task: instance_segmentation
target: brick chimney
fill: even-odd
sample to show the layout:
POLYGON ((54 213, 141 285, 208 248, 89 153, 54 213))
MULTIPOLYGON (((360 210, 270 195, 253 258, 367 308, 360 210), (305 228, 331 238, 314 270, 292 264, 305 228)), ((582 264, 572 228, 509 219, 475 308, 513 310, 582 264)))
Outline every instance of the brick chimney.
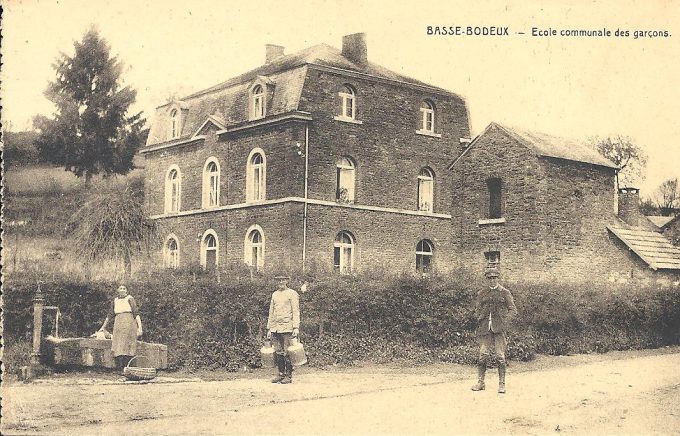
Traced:
POLYGON ((632 226, 640 226, 642 217, 640 210, 639 188, 630 187, 619 188, 618 197, 618 215, 621 220, 632 226))
POLYGON ((355 34, 347 35, 343 36, 342 43, 342 55, 349 60, 357 64, 362 66, 367 64, 367 54, 366 33, 357 33, 355 34))
POLYGON ((284 48, 285 47, 271 44, 266 44, 266 56, 265 63, 267 64, 272 62, 280 57, 284 56, 284 48))

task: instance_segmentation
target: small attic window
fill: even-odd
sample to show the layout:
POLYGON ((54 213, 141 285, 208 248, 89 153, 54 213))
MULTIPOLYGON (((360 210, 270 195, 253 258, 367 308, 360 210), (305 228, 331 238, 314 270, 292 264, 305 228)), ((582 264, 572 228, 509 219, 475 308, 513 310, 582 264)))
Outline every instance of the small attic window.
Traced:
POLYGON ((352 87, 348 85, 344 85, 344 87, 340 90, 339 94, 341 101, 342 107, 340 116, 344 118, 353 120, 356 119, 356 92, 352 87))
POLYGON ((170 113, 170 139, 178 138, 181 132, 180 113, 178 109, 173 109, 170 113))
POLYGON ((435 128, 434 123, 435 107, 433 103, 429 100, 425 100, 421 105, 420 109, 421 119, 421 131, 429 133, 434 133, 435 128))
POLYGON ((252 88, 251 92, 250 101, 250 119, 253 120, 259 119, 265 117, 265 95, 263 86, 258 84, 252 88))

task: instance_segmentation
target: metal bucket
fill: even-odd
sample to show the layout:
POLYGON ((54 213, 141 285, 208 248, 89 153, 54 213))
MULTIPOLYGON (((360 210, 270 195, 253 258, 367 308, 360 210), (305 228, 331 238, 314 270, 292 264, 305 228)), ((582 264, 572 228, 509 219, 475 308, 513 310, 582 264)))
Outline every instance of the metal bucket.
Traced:
POLYGON ((307 363, 307 358, 304 349, 303 345, 299 342, 297 338, 291 339, 291 345, 287 349, 288 355, 293 366, 299 366, 303 365, 307 363))
POLYGON ((261 355, 262 367, 276 367, 275 358, 275 351, 272 346, 270 341, 266 341, 264 345, 260 351, 261 355))

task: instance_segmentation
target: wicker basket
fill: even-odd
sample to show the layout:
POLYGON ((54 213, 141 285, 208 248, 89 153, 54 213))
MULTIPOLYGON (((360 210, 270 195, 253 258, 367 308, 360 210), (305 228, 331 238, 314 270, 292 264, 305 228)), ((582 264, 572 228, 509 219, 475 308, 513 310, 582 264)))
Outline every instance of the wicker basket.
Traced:
POLYGON ((151 380, 155 378, 157 374, 156 368, 150 367, 144 367, 130 366, 135 359, 140 358, 146 359, 147 363, 150 362, 148 358, 144 356, 135 356, 130 360, 126 366, 123 371, 124 376, 129 380, 136 381, 147 380, 151 380))

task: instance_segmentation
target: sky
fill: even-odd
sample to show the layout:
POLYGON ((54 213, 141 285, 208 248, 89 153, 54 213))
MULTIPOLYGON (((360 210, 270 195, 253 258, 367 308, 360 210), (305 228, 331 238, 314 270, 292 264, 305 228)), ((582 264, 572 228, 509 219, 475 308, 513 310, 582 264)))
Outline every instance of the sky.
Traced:
POLYGON ((288 54, 322 42, 340 48, 343 35, 359 32, 367 34, 369 60, 390 69, 452 91, 466 98, 473 135, 480 133, 492 121, 582 141, 594 136, 625 135, 643 148, 649 157, 645 180, 639 184, 645 197, 666 179, 680 176, 680 0, 566 1, 413 1, 244 1, 3 0, 2 122, 15 130, 28 129, 35 114, 50 115, 54 109, 42 93, 55 74, 52 66, 59 53, 73 54, 73 43, 94 25, 124 64, 124 81, 139 92, 133 109, 151 119, 155 108, 173 96, 180 97, 208 87, 263 64, 265 43, 283 45, 288 54), (467 27, 507 28, 508 35, 476 36, 427 35, 428 26, 467 27), (562 30, 609 29, 611 37, 560 36, 562 30), (558 32, 555 36, 532 36, 532 28, 558 32), (634 31, 653 31, 652 36, 635 38, 634 31), (616 30, 630 31, 629 36, 615 36, 616 30))

